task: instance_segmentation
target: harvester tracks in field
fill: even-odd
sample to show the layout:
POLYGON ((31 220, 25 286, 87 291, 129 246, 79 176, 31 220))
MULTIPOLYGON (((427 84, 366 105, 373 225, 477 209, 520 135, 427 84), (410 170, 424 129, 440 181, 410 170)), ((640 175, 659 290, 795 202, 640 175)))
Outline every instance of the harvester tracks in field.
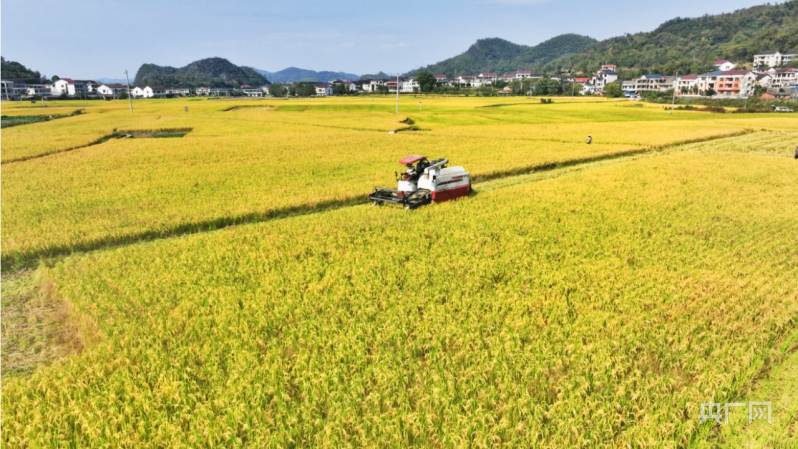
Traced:
MULTIPOLYGON (((263 212, 253 212, 232 216, 217 217, 204 220, 179 224, 167 229, 142 231, 119 236, 105 237, 77 244, 66 244, 53 246, 43 249, 2 254, 2 268, 10 271, 33 267, 41 260, 155 240, 218 230, 232 226, 257 223, 277 219, 322 212, 369 203, 365 192, 359 192, 342 198, 332 199, 316 203, 291 206, 263 212)), ((737 132, 723 134, 705 138, 693 139, 668 144, 630 150, 606 155, 572 159, 554 163, 535 164, 503 171, 497 171, 471 176, 477 187, 476 193, 569 174, 591 167, 630 161, 640 157, 653 156, 686 144, 715 140, 739 136, 755 132, 751 128, 737 132)))

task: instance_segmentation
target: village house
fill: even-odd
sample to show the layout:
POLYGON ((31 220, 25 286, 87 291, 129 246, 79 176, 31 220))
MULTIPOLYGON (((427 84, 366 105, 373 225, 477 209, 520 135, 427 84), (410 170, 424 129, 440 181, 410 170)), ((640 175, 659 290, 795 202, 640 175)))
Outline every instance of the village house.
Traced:
POLYGON ((71 96, 81 95, 90 93, 90 86, 94 84, 91 81, 75 80, 67 78, 57 80, 53 83, 52 92, 55 95, 60 95, 64 94, 71 96))
POLYGON ((111 96, 115 97, 120 95, 122 93, 127 91, 127 86, 122 84, 116 83, 109 84, 102 84, 97 88, 96 93, 100 95, 107 96, 111 96))
POLYGON ((490 72, 486 72, 484 73, 480 73, 478 76, 481 85, 490 85, 494 83, 498 80, 498 77, 496 73, 490 72))
POLYGON ((314 85, 315 88, 316 96, 332 96, 333 94, 333 90, 331 86, 332 85, 324 84, 314 85))
POLYGON ((727 60, 716 60, 718 61, 714 61, 714 64, 719 71, 726 71, 733 70, 735 66, 735 64, 727 60))
POLYGON ((166 95, 183 96, 189 96, 190 94, 190 89, 188 88, 166 88, 165 91, 166 95))
POLYGON ((398 80, 395 78, 391 79, 390 79, 383 82, 383 85, 387 86, 390 93, 391 92, 396 93, 397 89, 397 85, 400 90, 402 85, 402 80, 400 79, 398 80))
POLYGON ((420 86, 416 80, 412 78, 402 81, 401 92, 406 93, 412 93, 420 91, 420 86))
POLYGON ((618 80, 618 75, 614 70, 604 69, 597 72, 593 78, 583 84, 581 93, 586 94, 595 94, 603 91, 605 86, 618 80))
POLYGON ((2 80, 2 97, 7 99, 18 98, 27 94, 27 87, 26 83, 20 80, 2 80))
POLYGON ((697 95, 698 93, 697 85, 698 81, 698 75, 684 75, 676 78, 673 85, 675 92, 676 96, 693 95, 697 95))
POLYGON ((47 96, 51 95, 51 89, 50 85, 40 84, 26 84, 26 95, 30 97, 31 96, 42 96, 47 95, 47 96))
POLYGON ((771 77, 770 81, 767 87, 777 89, 783 89, 798 84, 798 69, 792 68, 788 68, 786 69, 777 69, 767 72, 771 77))
POLYGON ((131 90, 131 96, 134 98, 145 97, 144 87, 136 86, 131 90))
POLYGON ((441 85, 448 84, 448 77, 444 74, 436 74, 432 76, 434 76, 436 83, 436 84, 441 85))
POLYGON ((756 74, 748 70, 731 70, 723 72, 717 76, 715 91, 718 95, 734 97, 748 97, 754 93, 756 82, 756 74))
POLYGON ((794 49, 783 54, 782 57, 782 64, 788 64, 794 62, 797 58, 798 60, 798 49, 794 49))
POLYGON ((166 89, 162 86, 146 86, 143 90, 144 98, 158 98, 166 96, 166 89))
POLYGON ((779 51, 775 50, 756 53, 754 56, 753 63, 753 67, 774 67, 778 66, 782 64, 782 55, 779 51))
POLYGON ((668 77, 657 74, 650 74, 648 75, 644 75, 637 79, 623 82, 621 87, 627 97, 640 94, 646 91, 665 91, 673 87, 673 77, 668 77))

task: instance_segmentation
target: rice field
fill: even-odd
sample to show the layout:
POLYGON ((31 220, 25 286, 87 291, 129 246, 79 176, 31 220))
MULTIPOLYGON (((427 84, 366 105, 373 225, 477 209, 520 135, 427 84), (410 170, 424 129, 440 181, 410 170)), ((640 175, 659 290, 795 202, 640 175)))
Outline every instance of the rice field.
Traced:
POLYGON ((433 157, 445 157, 468 168, 478 179, 489 179, 563 164, 658 149, 684 142, 706 140, 764 129, 786 129, 792 125, 791 119, 776 115, 731 114, 719 119, 719 114, 683 112, 670 116, 658 108, 631 108, 620 102, 537 104, 484 108, 490 99, 427 99, 421 113, 409 111, 395 115, 388 100, 372 106, 365 100, 332 100, 296 102, 302 111, 279 111, 292 105, 274 101, 274 110, 249 106, 270 102, 190 102, 188 114, 179 101, 140 101, 133 116, 125 109, 102 106, 76 117, 11 128, 3 133, 2 191, 4 195, 2 249, 3 266, 53 255, 255 221, 304 210, 360 202, 374 186, 392 183, 397 159, 414 152, 433 157), (181 139, 112 139, 89 145, 115 133, 177 128, 193 130, 181 139), (591 132, 595 142, 588 147, 583 140, 591 132), (388 134, 412 126, 422 130, 388 134))
MULTIPOLYGON (((793 118, 770 114, 713 114, 685 111, 668 116, 662 109, 609 101, 569 101, 489 107, 490 99, 423 99, 422 113, 405 109, 397 118, 389 101, 325 99, 292 102, 219 102, 192 102, 187 116, 178 101, 141 102, 142 117, 125 123, 109 119, 122 111, 86 111, 98 130, 191 127, 185 138, 117 140, 2 165, 3 262, 13 270, 28 266, 34 275, 20 285, 57 305, 77 342, 66 356, 2 380, 3 445, 10 447, 711 447, 720 440, 711 423, 699 425, 699 404, 748 398, 751 383, 794 349, 798 311, 798 196, 794 195, 798 170, 791 151, 798 138, 793 118), (472 197, 411 211, 358 204, 374 185, 391 186, 397 159, 410 153, 449 158, 479 178, 472 197), (429 130, 387 133, 408 126, 429 130), (590 132, 595 140, 589 148, 582 140, 590 132)), ((35 136, 46 123, 13 127, 35 136)))

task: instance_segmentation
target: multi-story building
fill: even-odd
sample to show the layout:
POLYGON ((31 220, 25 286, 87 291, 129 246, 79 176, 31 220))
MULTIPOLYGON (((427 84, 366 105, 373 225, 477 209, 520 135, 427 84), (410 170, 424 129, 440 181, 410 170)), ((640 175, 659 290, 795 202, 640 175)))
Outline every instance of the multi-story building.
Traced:
POLYGON ((481 85, 480 81, 477 77, 469 75, 461 75, 456 79, 456 83, 462 86, 469 87, 478 87, 481 85))
POLYGON ((768 72, 771 77, 768 87, 775 89, 784 89, 798 84, 798 69, 792 68, 785 69, 777 69, 768 72))
POLYGON ((787 52, 782 55, 782 64, 788 64, 793 62, 798 59, 798 49, 793 49, 795 50, 789 51, 787 52))
POLYGON ((416 92, 420 90, 420 86, 416 79, 410 78, 402 81, 401 86, 401 92, 406 93, 412 93, 416 92))
POLYGON ((117 83, 112 83, 110 84, 102 84, 96 89, 96 93, 100 95, 117 96, 124 92, 127 93, 127 86, 123 84, 117 83))
POLYGON ((688 95, 694 95, 698 93, 697 91, 698 75, 684 75, 675 78, 673 82, 673 87, 677 96, 688 95))
POLYGON ((448 84, 449 83, 448 78, 445 74, 437 74, 433 75, 437 84, 440 85, 448 84))
POLYGON ((77 96, 91 93, 96 83, 98 88, 100 84, 91 81, 79 80, 75 80, 67 78, 57 80, 53 84, 52 93, 55 95, 60 95, 65 94, 69 96, 77 96))
POLYGON ((648 74, 634 80, 627 81, 622 83, 622 89, 627 97, 628 96, 638 95, 643 92, 648 91, 665 91, 674 87, 674 77, 668 76, 664 76, 657 74, 648 74))
POLYGON ((321 84, 313 86, 315 87, 315 91, 317 96, 331 96, 333 95, 333 91, 332 86, 331 86, 327 84, 321 84))
POLYGON ((161 86, 146 86, 143 90, 143 97, 148 98, 160 98, 166 96, 166 91, 165 87, 161 86))
POLYGON ((758 53, 754 54, 753 65, 755 67, 774 67, 778 66, 782 64, 782 54, 777 50, 771 50, 758 53))
POLYGON ((716 78, 716 84, 714 88, 718 95, 737 97, 741 97, 745 98, 753 94, 756 86, 756 74, 748 70, 731 70, 720 73, 716 78))
POLYGON ((495 83, 498 79, 498 77, 496 73, 490 72, 483 72, 478 75, 479 80, 482 85, 490 85, 495 83))
POLYGON ((9 99, 15 99, 27 95, 27 85, 24 81, 20 80, 2 80, 2 92, 0 92, 2 98, 9 99))
POLYGON ((51 86, 43 84, 26 84, 26 95, 30 97, 33 96, 47 96, 51 95, 51 86))
POLYGON ((165 95, 184 96, 189 96, 190 94, 190 89, 188 88, 169 88, 165 89, 165 95))

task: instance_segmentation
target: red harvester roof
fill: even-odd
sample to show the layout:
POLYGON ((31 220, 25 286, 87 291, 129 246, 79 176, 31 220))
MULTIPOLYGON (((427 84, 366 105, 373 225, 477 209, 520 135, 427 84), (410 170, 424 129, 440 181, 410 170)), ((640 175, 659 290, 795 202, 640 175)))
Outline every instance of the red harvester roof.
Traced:
POLYGON ((413 155, 412 155, 399 160, 400 165, 401 164, 412 164, 421 160, 423 160, 427 158, 425 156, 413 155))

